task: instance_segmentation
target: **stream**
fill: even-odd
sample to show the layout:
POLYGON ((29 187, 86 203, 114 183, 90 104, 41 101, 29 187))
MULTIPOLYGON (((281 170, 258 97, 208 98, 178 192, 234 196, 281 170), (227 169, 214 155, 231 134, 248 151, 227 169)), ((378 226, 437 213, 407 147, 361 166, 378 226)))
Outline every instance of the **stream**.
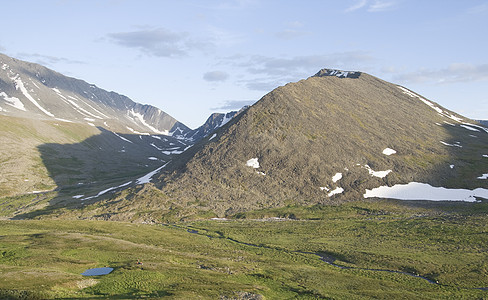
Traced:
MULTIPOLYGON (((188 228, 183 226, 179 226, 173 225, 173 226, 184 229, 189 233, 193 234, 204 235, 210 238, 215 238, 224 239, 243 245, 260 248, 270 249, 294 253, 309 254, 318 256, 320 260, 334 267, 342 269, 361 270, 377 272, 382 272, 402 274, 413 277, 422 279, 432 284, 443 286, 448 286, 423 276, 403 271, 390 270, 384 269, 377 269, 357 267, 339 265, 334 262, 338 259, 330 255, 322 253, 309 252, 297 251, 291 251, 284 249, 275 248, 268 246, 264 245, 260 245, 239 241, 229 237, 223 236, 220 232, 218 237, 208 235, 201 233, 197 230, 188 228)), ((474 288, 459 287, 455 286, 450 286, 450 287, 488 291, 488 287, 474 288)))

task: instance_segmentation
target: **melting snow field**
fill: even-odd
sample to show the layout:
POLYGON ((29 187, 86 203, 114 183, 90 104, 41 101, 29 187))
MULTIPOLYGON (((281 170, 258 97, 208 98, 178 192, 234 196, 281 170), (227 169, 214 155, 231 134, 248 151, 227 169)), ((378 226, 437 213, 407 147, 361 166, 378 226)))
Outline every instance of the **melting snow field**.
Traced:
POLYGON ((162 166, 140 178, 136 180, 136 184, 140 184, 149 183, 153 176, 158 172, 169 164, 169 162, 162 166))
POLYGON ((379 198, 389 198, 403 200, 418 200, 441 201, 456 201, 475 202, 477 201, 475 197, 480 197, 488 199, 488 189, 478 188, 473 190, 461 189, 451 189, 440 187, 432 187, 431 185, 424 183, 411 182, 407 184, 398 184, 391 187, 383 186, 369 190, 367 189, 364 195, 364 198, 378 197, 379 198))
POLYGON ((10 97, 4 92, 0 92, 0 96, 7 102, 6 104, 23 111, 27 111, 26 110, 23 103, 22 104, 21 100, 15 97, 10 97))
POLYGON ((342 173, 337 173, 332 177, 332 181, 335 182, 340 181, 338 180, 342 179, 342 173))
POLYGON ((458 144, 450 144, 443 141, 441 141, 439 142, 446 146, 454 147, 458 147, 462 148, 462 146, 458 144))
POLYGON ((392 170, 380 171, 375 171, 370 168, 369 165, 365 165, 364 168, 366 168, 371 176, 377 177, 379 178, 383 178, 387 176, 392 170))
POLYGON ((340 187, 337 187, 337 188, 331 191, 326 195, 329 197, 330 197, 334 195, 343 193, 344 191, 344 189, 340 187))
POLYGON ((54 115, 42 107, 28 92, 18 74, 17 76, 13 78, 13 80, 15 84, 16 89, 21 91, 27 99, 31 101, 34 105, 44 113, 49 116, 52 117, 54 117, 54 115))
POLYGON ((115 187, 111 187, 100 192, 97 195, 88 197, 87 197, 80 200, 87 200, 91 199, 96 198, 108 192, 116 189, 119 188, 127 186, 133 182, 131 181, 128 182, 123 184, 115 187))
POLYGON ((383 154, 388 156, 396 153, 396 151, 390 148, 385 148, 382 152, 383 154))
POLYGON ((165 135, 169 135, 169 131, 167 130, 161 131, 150 125, 144 120, 144 116, 142 114, 135 112, 132 108, 129 112, 129 114, 141 123, 152 131, 159 134, 165 135))
POLYGON ((248 166, 256 169, 260 167, 258 160, 258 158, 253 158, 249 159, 246 163, 246 166, 248 166))

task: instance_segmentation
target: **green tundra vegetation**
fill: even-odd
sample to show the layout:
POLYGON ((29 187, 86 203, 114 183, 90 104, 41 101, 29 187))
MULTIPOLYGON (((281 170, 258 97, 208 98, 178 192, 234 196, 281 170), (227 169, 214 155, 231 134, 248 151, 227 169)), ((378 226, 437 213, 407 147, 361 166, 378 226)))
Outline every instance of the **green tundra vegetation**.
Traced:
POLYGON ((294 206, 241 213, 225 220, 204 219, 171 223, 140 224, 109 221, 67 220, 0 220, 0 299, 90 299, 103 298, 122 299, 157 298, 180 299, 368 299, 480 299, 488 297, 488 234, 488 202, 459 203, 412 201, 370 200, 336 205, 299 207, 294 206), (81 275, 87 268, 112 267, 114 271, 108 275, 85 277, 81 275), (319 255, 327 258, 332 264, 323 261, 319 255))

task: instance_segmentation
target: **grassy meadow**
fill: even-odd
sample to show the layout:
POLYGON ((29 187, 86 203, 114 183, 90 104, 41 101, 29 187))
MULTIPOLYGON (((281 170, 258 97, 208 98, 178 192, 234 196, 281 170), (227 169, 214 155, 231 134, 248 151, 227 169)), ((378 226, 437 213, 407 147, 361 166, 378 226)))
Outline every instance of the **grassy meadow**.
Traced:
POLYGON ((201 220, 164 224, 138 224, 118 222, 78 220, 0 220, 0 299, 136 299, 143 298, 194 299, 368 299, 482 299, 488 297, 488 291, 480 289, 488 286, 488 203, 443 203, 380 201, 363 201, 334 206, 289 207, 238 214, 231 220, 201 220), (87 269, 106 266, 115 268, 110 275, 85 277, 80 274, 87 269), (322 261, 316 252, 335 258, 335 264, 349 268, 340 268, 322 261), (422 276, 439 284, 405 274, 377 270, 401 271, 422 276), (138 259, 143 262, 142 266, 135 263, 138 259))

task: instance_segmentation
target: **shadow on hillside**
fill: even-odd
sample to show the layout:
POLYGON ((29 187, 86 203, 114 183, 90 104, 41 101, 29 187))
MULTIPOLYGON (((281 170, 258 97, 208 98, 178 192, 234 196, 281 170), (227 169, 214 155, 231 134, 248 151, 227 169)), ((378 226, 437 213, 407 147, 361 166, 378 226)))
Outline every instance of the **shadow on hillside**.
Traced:
MULTIPOLYGON (((38 147, 43 163, 49 172, 49 176, 55 181, 58 188, 59 195, 49 201, 49 205, 42 209, 17 215, 15 219, 30 218, 51 214, 58 208, 77 209, 82 207, 84 203, 93 203, 111 194, 106 192, 103 197, 93 198, 88 201, 82 201, 83 197, 96 195, 101 191, 122 185, 154 170, 168 161, 169 157, 162 154, 160 149, 174 148, 178 140, 165 136, 160 136, 161 139, 145 136, 122 134, 117 134, 99 127, 101 133, 76 144, 45 144, 38 147), (150 160, 149 157, 156 157, 161 160, 150 160), (80 199, 72 197, 77 195, 83 195, 80 199)), ((488 172, 488 158, 482 156, 488 154, 488 133, 482 131, 474 132, 462 127, 443 124, 445 130, 451 138, 441 141, 447 144, 435 148, 429 149, 431 162, 415 179, 422 182, 427 182, 434 186, 443 186, 449 188, 465 188, 472 189, 480 187, 488 188, 488 180, 478 180, 476 177, 488 172)), ((218 189, 210 192, 219 195, 218 189)), ((426 205, 419 201, 417 205, 426 205)), ((175 165, 181 165, 176 161, 175 165)))
MULTIPOLYGON (((63 207, 76 209, 82 207, 83 203, 97 201, 96 197, 91 198, 90 201, 82 201, 82 199, 96 195, 104 190, 121 185, 134 180, 156 169, 169 160, 169 156, 162 153, 162 150, 186 146, 174 138, 162 135, 139 135, 115 133, 98 126, 100 134, 92 136, 79 143, 69 144, 62 144, 50 143, 37 146, 43 164, 46 168, 49 176, 56 184, 56 196, 49 200, 49 204, 42 209, 16 215, 15 219, 31 218, 52 213, 56 209, 63 207)), ((38 202, 48 198, 52 193, 39 193, 34 201, 38 202)), ((111 194, 107 192, 104 196, 111 194)))

